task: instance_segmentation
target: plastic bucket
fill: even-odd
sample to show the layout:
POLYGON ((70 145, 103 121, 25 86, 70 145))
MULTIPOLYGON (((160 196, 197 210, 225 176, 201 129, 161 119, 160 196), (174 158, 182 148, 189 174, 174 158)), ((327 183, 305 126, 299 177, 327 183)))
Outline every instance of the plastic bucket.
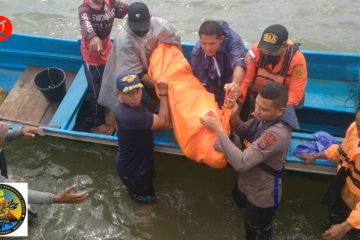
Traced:
POLYGON ((41 91, 41 92, 49 102, 58 102, 62 100, 66 93, 66 86, 65 82, 66 76, 65 72, 61 69, 60 68, 50 67, 52 68, 47 68, 41 71, 35 76, 34 81, 34 86, 41 91))

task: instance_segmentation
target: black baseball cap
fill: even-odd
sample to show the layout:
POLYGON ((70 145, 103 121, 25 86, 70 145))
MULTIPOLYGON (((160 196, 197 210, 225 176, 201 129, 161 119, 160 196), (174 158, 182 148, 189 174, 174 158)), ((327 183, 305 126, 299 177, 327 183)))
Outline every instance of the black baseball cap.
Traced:
POLYGON ((281 47, 287 42, 288 38, 288 33, 287 29, 283 26, 278 24, 274 25, 272 25, 265 29, 263 33, 260 41, 258 45, 258 49, 263 49, 268 51, 274 53, 278 52, 281 47))
POLYGON ((143 3, 139 2, 135 2, 130 5, 128 9, 128 20, 129 28, 133 30, 144 29, 145 29, 149 28, 150 24, 150 15, 148 7, 143 3))

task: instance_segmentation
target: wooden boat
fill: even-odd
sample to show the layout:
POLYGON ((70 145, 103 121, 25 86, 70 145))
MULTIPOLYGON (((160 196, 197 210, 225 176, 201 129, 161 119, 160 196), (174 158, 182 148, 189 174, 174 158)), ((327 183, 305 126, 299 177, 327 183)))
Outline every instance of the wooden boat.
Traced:
MULTIPOLYGON (((80 40, 59 39, 47 37, 18 34, 14 33, 7 40, 0 43, 0 87, 7 90, 8 95, 0 107, 0 119, 7 120, 13 122, 13 127, 17 125, 32 125, 41 126, 45 131, 47 135, 64 138, 117 146, 117 135, 107 136, 94 133, 90 125, 86 123, 86 113, 84 117, 88 103, 86 99, 88 88, 82 63, 82 59, 80 51, 80 40), (48 67, 57 67, 63 69, 66 73, 66 83, 67 93, 61 102, 55 103, 50 103, 33 84, 35 75, 41 70, 48 67)), ((302 50, 307 62, 308 74, 308 81, 304 106, 297 113, 302 130, 293 133, 286 159, 286 168, 292 170, 328 174, 335 174, 337 164, 326 160, 316 160, 313 164, 304 166, 303 161, 291 155, 297 145, 313 140, 312 133, 322 130, 342 139, 350 123, 354 121, 356 108, 359 100, 360 60, 360 54, 332 52, 308 51, 302 50)), ((172 142, 173 131, 154 131, 154 137, 155 151, 165 153, 183 155, 178 145, 172 142)), ((190 43, 182 43, 183 51, 186 58, 190 61, 190 53, 194 45, 190 43)), ((108 110, 106 120, 113 123, 114 115, 108 110)), ((114 123, 111 128, 115 128, 114 123)))

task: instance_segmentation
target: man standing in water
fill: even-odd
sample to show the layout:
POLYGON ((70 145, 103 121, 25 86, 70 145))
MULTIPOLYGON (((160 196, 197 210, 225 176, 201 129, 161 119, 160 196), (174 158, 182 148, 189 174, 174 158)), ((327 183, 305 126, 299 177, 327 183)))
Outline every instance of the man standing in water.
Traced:
POLYGON ((154 164, 153 141, 152 130, 163 129, 170 129, 170 113, 167 96, 168 80, 163 78, 158 78, 157 83, 160 99, 160 109, 158 114, 151 113, 142 103, 142 90, 143 86, 138 75, 134 72, 130 71, 126 71, 119 74, 116 80, 116 92, 120 101, 116 113, 116 117, 118 144, 118 151, 116 157, 116 164, 118 175, 126 187, 131 198, 135 201, 142 203, 147 203, 155 201, 155 192, 152 181, 153 173, 155 169, 154 164))
POLYGON ((105 124, 104 107, 98 104, 98 100, 105 64, 112 45, 110 38, 110 34, 113 24, 114 18, 123 18, 127 13, 128 5, 117 0, 86 0, 79 6, 78 11, 80 22, 82 38, 81 51, 83 59, 84 69, 89 88, 91 107, 91 113, 94 124, 100 133, 108 135, 111 133, 105 124))
POLYGON ((224 87, 230 89, 229 98, 232 100, 240 97, 240 86, 243 80, 245 73, 246 64, 244 63, 245 49, 243 42, 240 36, 230 28, 227 22, 220 20, 216 21, 206 21, 200 26, 199 33, 200 38, 194 47, 191 53, 191 64, 194 74, 209 92, 213 93, 220 109, 224 102, 225 92, 224 87))
POLYGON ((131 4, 128 10, 128 17, 124 20, 123 27, 117 35, 107 61, 105 69, 103 81, 100 92, 99 103, 115 112, 118 105, 118 99, 114 90, 116 86, 115 80, 120 73, 126 71, 132 71, 137 74, 150 98, 148 108, 152 113, 159 104, 159 100, 155 92, 154 82, 148 74, 149 60, 151 54, 160 42, 163 42, 176 45, 181 50, 181 41, 179 32, 171 23, 161 18, 151 16, 148 8, 144 3, 136 2, 131 4))
POLYGON ((272 82, 262 88, 256 99, 256 106, 253 114, 254 118, 246 122, 242 122, 237 115, 238 105, 233 101, 228 103, 229 108, 233 105, 231 120, 231 124, 235 129, 235 133, 241 137, 246 139, 250 144, 243 152, 235 146, 224 132, 220 122, 215 118, 210 115, 205 115, 200 117, 200 123, 207 129, 214 132, 218 137, 214 145, 214 149, 224 153, 228 161, 239 174, 238 179, 230 195, 231 202, 241 208, 245 208, 245 227, 247 240, 271 239, 273 226, 272 221, 273 217, 277 210, 281 198, 282 190, 281 175, 283 174, 283 170, 287 148, 291 138, 292 128, 300 128, 293 107, 286 105, 288 98, 288 90, 280 83, 272 82))
POLYGON ((337 240, 342 239, 349 231, 358 238, 360 238, 360 185, 359 181, 360 177, 360 104, 358 104, 356 112, 356 120, 352 123, 348 129, 344 140, 341 145, 333 144, 328 149, 323 152, 314 154, 305 154, 297 155, 295 156, 305 160, 305 164, 308 164, 312 162, 316 159, 326 159, 339 162, 338 171, 334 180, 323 199, 322 204, 326 205, 328 208, 331 227, 322 235, 325 240, 337 240))

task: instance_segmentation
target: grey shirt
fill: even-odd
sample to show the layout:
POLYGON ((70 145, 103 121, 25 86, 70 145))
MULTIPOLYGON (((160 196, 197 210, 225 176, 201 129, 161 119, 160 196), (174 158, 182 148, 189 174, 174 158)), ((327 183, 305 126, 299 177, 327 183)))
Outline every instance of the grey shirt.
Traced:
MULTIPOLYGON (((41 192, 28 189, 28 203, 31 204, 52 204, 53 200, 54 194, 41 192)), ((22 136, 23 136, 21 131, 22 127, 17 127, 13 129, 8 131, 5 137, 5 142, 10 142, 22 136)), ((9 183, 14 182, 10 180, 1 175, 0 176, 0 183, 9 183)))
MULTIPOLYGON (((280 121, 266 129, 254 142, 243 151, 236 147, 225 133, 222 133, 218 138, 214 145, 214 150, 223 152, 229 162, 239 174, 238 181, 238 189, 245 194, 249 202, 258 207, 264 208, 273 207, 274 205, 274 185, 275 177, 267 173, 258 166, 260 163, 264 162, 276 170, 282 169, 285 159, 287 150, 291 137, 292 130, 287 124, 280 121)), ((240 138, 245 138, 246 133, 252 121, 243 122, 238 118, 235 132, 240 138)), ((279 200, 280 202, 282 191, 282 184, 280 178, 279 183, 279 200)))
POLYGON ((23 136, 21 131, 22 127, 16 127, 16 128, 8 130, 8 131, 5 137, 5 142, 10 142, 22 136, 23 136))
MULTIPOLYGON (((54 194, 36 191, 28 189, 28 203, 31 204, 52 204, 53 202, 53 200, 54 194)), ((1 175, 0 176, 0 183, 9 183, 14 182, 10 180, 1 175)))
POLYGON ((172 44, 181 44, 180 32, 170 22, 158 17, 151 17, 149 31, 144 37, 140 37, 134 34, 132 30, 129 28, 127 18, 125 17, 121 30, 117 34, 107 60, 103 76, 98 100, 99 104, 109 109, 115 113, 119 102, 118 97, 115 91, 116 87, 116 79, 119 73, 130 70, 138 74, 144 71, 148 71, 150 56, 158 44, 162 42, 172 44))

